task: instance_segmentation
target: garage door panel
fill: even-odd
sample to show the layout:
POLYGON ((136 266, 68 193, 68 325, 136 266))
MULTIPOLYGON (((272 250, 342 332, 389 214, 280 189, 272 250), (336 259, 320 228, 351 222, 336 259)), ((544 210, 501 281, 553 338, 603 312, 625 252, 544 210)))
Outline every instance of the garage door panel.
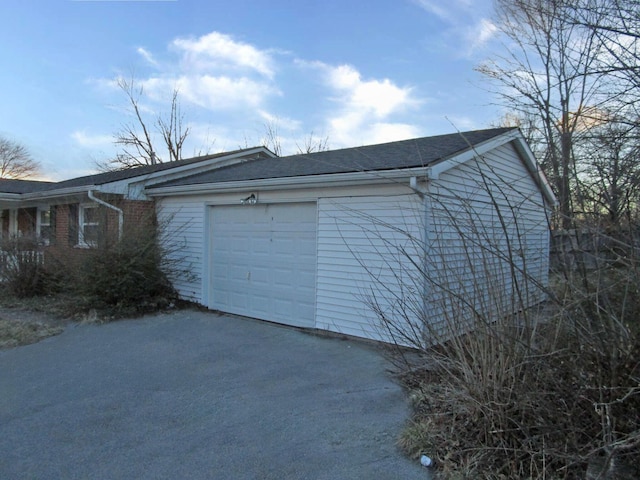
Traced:
POLYGON ((316 205, 312 203, 292 204, 210 207, 210 307, 219 310, 294 325, 311 327, 315 325, 316 226, 316 205))

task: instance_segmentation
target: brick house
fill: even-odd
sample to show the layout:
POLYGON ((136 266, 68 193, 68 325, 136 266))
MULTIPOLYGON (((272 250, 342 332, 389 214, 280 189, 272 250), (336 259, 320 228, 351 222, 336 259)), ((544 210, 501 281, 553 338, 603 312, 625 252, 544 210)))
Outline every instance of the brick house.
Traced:
POLYGON ((58 182, 0 179, 0 253, 11 245, 20 244, 20 250, 37 252, 41 259, 54 258, 67 262, 81 258, 87 251, 114 242, 128 230, 145 225, 153 225, 155 221, 155 201, 145 194, 145 187, 154 183, 167 181, 252 159, 274 156, 267 148, 258 147, 123 170, 80 177, 58 182))

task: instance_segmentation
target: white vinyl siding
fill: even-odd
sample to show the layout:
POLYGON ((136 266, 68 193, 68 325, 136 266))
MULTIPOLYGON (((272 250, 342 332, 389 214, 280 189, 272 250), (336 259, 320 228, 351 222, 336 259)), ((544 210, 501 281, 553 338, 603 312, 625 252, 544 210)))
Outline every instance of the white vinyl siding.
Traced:
POLYGON ((479 162, 473 160, 443 173, 438 180, 432 182, 429 196, 428 265, 429 275, 427 304, 430 309, 427 316, 433 319, 432 327, 457 325, 461 328, 478 314, 487 317, 512 314, 518 305, 513 298, 520 297, 523 305, 532 305, 543 298, 539 284, 546 284, 548 268, 548 225, 545 206, 540 192, 512 146, 508 143, 485 154, 479 162))
POLYGON ((203 223, 205 208, 203 197, 187 196, 185 197, 170 197, 158 201, 157 208, 158 222, 163 245, 167 254, 168 265, 166 269, 174 286, 182 298, 203 304, 202 279, 203 272, 204 230, 203 223))
POLYGON ((405 328, 401 311, 403 302, 421 302, 422 281, 410 257, 422 259, 424 207, 416 194, 384 197, 380 196, 323 199, 319 201, 317 304, 316 326, 321 329, 378 340, 391 341, 389 332, 382 328, 376 309, 397 320, 401 328, 405 328))

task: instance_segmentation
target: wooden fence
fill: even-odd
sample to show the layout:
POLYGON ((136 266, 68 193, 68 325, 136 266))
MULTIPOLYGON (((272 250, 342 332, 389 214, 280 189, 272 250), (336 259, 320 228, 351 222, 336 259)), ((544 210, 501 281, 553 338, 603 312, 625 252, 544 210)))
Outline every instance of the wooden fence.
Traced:
POLYGON ((550 253, 550 264, 551 270, 574 270, 579 267, 589 270, 593 270, 617 264, 631 258, 637 258, 640 251, 640 232, 618 232, 614 235, 599 231, 572 231, 554 231, 551 236, 550 253))

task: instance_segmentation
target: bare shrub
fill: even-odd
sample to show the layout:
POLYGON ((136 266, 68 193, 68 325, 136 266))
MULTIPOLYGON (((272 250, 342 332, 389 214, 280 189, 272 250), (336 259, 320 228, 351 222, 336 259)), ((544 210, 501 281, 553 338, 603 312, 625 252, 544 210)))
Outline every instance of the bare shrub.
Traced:
POLYGON ((598 263, 598 270, 576 269, 556 277, 551 289, 548 282, 548 210, 541 199, 532 198, 522 186, 500 183, 500 174, 479 157, 466 166, 469 180, 463 190, 435 180, 428 188, 415 192, 424 198, 424 206, 415 211, 427 233, 421 236, 412 231, 401 233, 392 224, 370 226, 366 232, 390 272, 381 283, 376 272, 370 272, 375 286, 362 296, 377 315, 382 332, 395 343, 414 405, 414 415, 399 443, 413 457, 425 453, 434 458, 447 479, 455 475, 465 478, 586 478, 636 478, 640 441, 640 340, 637 315, 640 298, 640 282, 635 251, 629 244, 614 262, 598 263), (404 347, 414 347, 410 356, 404 347), (394 239, 387 233, 395 229, 394 239))
POLYGON ((39 295, 45 293, 52 282, 52 275, 45 269, 44 264, 43 254, 35 240, 26 238, 13 238, 3 241, 0 246, 0 278, 8 292, 17 297, 22 298, 39 295))
POLYGON ((166 307, 176 299, 176 294, 163 267, 166 252, 158 240, 159 228, 152 219, 145 219, 136 225, 129 226, 117 242, 108 243, 90 252, 83 261, 78 272, 76 290, 82 298, 85 310, 96 309, 113 316, 119 316, 146 312, 166 307))

